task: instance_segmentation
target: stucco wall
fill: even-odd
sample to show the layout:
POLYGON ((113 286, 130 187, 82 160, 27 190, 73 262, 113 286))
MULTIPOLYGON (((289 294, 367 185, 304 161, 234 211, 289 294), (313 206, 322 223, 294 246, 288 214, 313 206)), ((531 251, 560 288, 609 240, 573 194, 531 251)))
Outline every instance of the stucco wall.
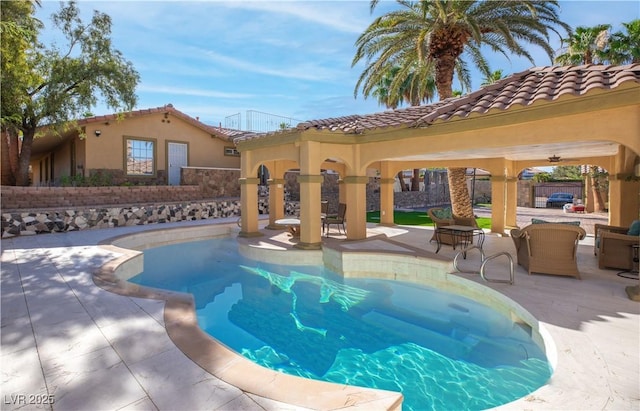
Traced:
POLYGON ((157 141, 157 169, 167 170, 167 142, 179 142, 188 144, 188 158, 189 166, 210 167, 240 167, 240 158, 235 156, 224 156, 224 147, 233 145, 170 114, 166 117, 161 113, 154 113, 147 116, 127 118, 121 121, 112 121, 104 123, 93 123, 86 126, 86 162, 85 167, 89 169, 112 168, 116 165, 122 168, 124 163, 124 136, 151 139, 157 141), (99 129, 101 133, 97 138, 94 131, 99 129))
MULTIPOLYGON (((168 142, 188 144, 188 167, 207 167, 240 168, 240 156, 225 155, 225 147, 234 147, 233 143, 220 138, 207 131, 169 113, 154 112, 150 114, 124 118, 120 120, 98 121, 85 124, 85 138, 76 137, 72 138, 76 146, 76 173, 87 177, 100 170, 107 170, 117 178, 116 185, 123 180, 136 183, 166 184, 168 169, 168 142), (125 175, 125 141, 127 137, 153 141, 155 145, 155 176, 132 177, 125 175)), ((70 140, 62 143, 53 151, 54 165, 53 182, 59 181, 61 177, 71 176, 70 155, 70 140)), ((51 184, 46 179, 40 180, 40 166, 42 158, 51 157, 51 152, 33 156, 31 164, 33 171, 33 185, 51 184)))

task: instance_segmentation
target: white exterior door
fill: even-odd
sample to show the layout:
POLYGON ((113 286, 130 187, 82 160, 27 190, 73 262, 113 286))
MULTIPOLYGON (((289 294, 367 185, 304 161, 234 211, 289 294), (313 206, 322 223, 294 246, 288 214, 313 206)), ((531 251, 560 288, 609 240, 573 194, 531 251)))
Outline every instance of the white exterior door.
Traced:
POLYGON ((187 166, 187 144, 183 143, 173 143, 169 142, 168 145, 168 160, 169 164, 168 175, 168 181, 169 185, 180 185, 181 167, 187 166))

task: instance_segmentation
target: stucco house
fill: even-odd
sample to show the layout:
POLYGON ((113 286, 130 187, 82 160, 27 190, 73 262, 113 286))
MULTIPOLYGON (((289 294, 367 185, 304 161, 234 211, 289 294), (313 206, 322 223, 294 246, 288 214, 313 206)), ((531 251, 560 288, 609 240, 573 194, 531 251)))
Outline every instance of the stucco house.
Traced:
POLYGON ((96 176, 115 185, 124 183, 180 185, 181 167, 203 167, 240 168, 240 156, 231 139, 241 131, 211 126, 185 114, 169 104, 161 107, 108 115, 89 117, 77 121, 78 127, 56 136, 44 126, 40 131, 44 134, 34 140, 30 166, 33 185, 59 184, 63 180, 81 176, 87 177, 96 176))

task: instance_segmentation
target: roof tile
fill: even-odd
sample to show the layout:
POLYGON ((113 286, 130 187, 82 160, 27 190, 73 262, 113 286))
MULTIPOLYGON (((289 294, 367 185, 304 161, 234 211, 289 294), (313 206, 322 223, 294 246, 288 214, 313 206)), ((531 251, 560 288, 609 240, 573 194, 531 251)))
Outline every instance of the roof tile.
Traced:
MULTIPOLYGON (((361 134, 373 129, 402 126, 417 127, 440 121, 447 121, 457 117, 465 118, 472 114, 483 114, 491 110, 506 110, 515 105, 528 106, 539 100, 556 100, 566 94, 577 96, 583 95, 594 89, 614 89, 626 82, 640 83, 640 63, 620 66, 593 65, 536 67, 512 75, 462 97, 449 99, 423 106, 414 106, 365 115, 355 115, 306 121, 297 125, 296 129, 301 130, 317 129, 346 134, 361 134)), ((265 134, 252 134, 238 137, 234 141, 265 137, 265 134)))

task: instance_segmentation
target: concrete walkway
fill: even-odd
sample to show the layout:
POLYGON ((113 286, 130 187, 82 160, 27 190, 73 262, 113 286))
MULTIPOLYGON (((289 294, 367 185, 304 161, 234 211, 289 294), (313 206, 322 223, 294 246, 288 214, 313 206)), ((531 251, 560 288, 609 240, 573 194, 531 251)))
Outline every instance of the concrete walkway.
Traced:
MULTIPOLYGON (((91 274, 105 263, 120 256, 96 245, 110 237, 158 228, 152 225, 124 228, 42 235, 2 240, 1 313, 1 353, 2 409, 111 410, 283 410, 300 408, 244 392, 209 374, 183 354, 169 338, 164 327, 164 302, 116 295, 95 286, 91 274)), ((518 266, 515 285, 486 284, 511 298, 539 319, 554 341, 556 351, 551 353, 557 368, 549 384, 521 400, 505 405, 504 409, 586 409, 640 410, 640 304, 629 300, 624 291, 625 285, 636 285, 638 281, 618 277, 615 270, 599 270, 593 252, 593 238, 587 238, 580 247, 578 259, 583 280, 543 275, 529 276, 518 266)), ((369 226, 370 235, 384 234, 395 241, 435 251, 435 245, 426 241, 431 235, 430 229, 369 226)), ((503 249, 515 255, 511 239, 489 235, 485 244, 488 255, 503 249)), ((189 223, 165 224, 163 228, 213 224, 207 220, 189 223)), ((452 259, 454 252, 450 247, 444 247, 439 254, 452 259)), ((505 275, 497 267, 493 275, 505 275)), ((268 235, 282 235, 278 232, 265 231, 268 235)), ((480 278, 462 274, 480 283, 480 278)))
MULTIPOLYGON (((531 223, 532 218, 541 219, 552 222, 565 221, 580 221, 580 226, 589 234, 593 236, 595 232, 594 228, 595 224, 608 224, 608 213, 565 213, 562 209, 554 208, 537 208, 517 207, 517 226, 524 227, 531 223)), ((491 208, 476 207, 473 212, 479 217, 491 217, 491 208)))

